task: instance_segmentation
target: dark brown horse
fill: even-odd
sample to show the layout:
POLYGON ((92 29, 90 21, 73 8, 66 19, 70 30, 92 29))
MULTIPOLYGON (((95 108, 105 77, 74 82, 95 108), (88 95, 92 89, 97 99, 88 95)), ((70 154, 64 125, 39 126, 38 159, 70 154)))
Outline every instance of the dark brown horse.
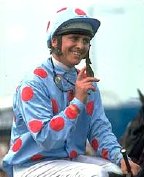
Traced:
POLYGON ((142 166, 144 166, 144 96, 140 90, 138 89, 139 98, 141 102, 141 107, 138 114, 129 124, 125 132, 121 142, 122 146, 127 149, 127 152, 129 156, 134 161, 142 166))

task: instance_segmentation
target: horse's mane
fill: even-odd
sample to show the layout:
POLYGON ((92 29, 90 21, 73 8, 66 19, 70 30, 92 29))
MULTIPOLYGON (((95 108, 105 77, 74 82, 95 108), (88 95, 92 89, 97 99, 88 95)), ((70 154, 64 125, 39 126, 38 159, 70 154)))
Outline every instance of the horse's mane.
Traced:
POLYGON ((137 92, 138 90, 139 99, 141 103, 141 106, 139 111, 135 118, 129 123, 123 136, 121 140, 121 145, 127 149, 127 152, 130 158, 137 163, 143 166, 144 164, 144 96, 140 90, 138 88, 137 92))

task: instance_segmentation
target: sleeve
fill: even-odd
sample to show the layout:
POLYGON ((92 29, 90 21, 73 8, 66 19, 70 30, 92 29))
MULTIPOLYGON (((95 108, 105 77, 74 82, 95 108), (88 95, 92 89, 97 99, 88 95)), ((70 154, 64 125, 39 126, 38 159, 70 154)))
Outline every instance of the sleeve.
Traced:
POLYGON ((63 148, 66 140, 71 131, 70 131, 77 122, 77 119, 80 113, 84 108, 84 104, 79 101, 78 99, 74 98, 66 108, 62 111, 55 115, 54 116, 51 99, 48 92, 45 89, 44 85, 34 82, 29 82, 31 83, 26 83, 22 85, 17 93, 15 100, 15 109, 17 106, 19 110, 26 125, 28 130, 37 144, 46 150, 57 149, 63 148))
POLYGON ((98 155, 115 163, 119 165, 120 160, 122 159, 122 155, 120 151, 121 149, 121 147, 117 140, 116 136, 113 134, 111 124, 106 116, 104 110, 104 106, 103 108, 102 103, 100 93, 98 88, 97 87, 95 94, 94 103, 95 101, 94 111, 92 117, 90 132, 89 137, 90 144, 91 144, 97 155, 98 155))

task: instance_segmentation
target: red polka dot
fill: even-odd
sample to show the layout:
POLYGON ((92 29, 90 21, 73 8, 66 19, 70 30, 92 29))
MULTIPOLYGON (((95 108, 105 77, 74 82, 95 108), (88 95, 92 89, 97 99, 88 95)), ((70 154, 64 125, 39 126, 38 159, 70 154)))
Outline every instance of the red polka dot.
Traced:
POLYGON ((74 150, 72 150, 69 155, 70 158, 76 158, 78 155, 78 153, 74 150))
POLYGON ((70 119, 76 119, 79 113, 79 109, 78 109, 77 105, 71 104, 73 105, 68 106, 65 112, 66 116, 70 119))
POLYGON ((34 74, 42 78, 46 78, 48 74, 47 73, 43 68, 37 68, 34 70, 34 74))
POLYGON ((91 143, 91 147, 92 146, 94 150, 97 150, 99 145, 98 141, 95 139, 93 139, 91 143))
POLYGON ((106 149, 102 149, 102 156, 104 159, 108 159, 108 150, 106 149))
POLYGON ((56 100, 55 99, 51 99, 52 106, 53 112, 54 114, 58 113, 59 109, 58 111, 58 104, 56 100))
POLYGON ((75 91, 71 90, 69 91, 68 92, 68 102, 72 101, 74 97, 74 92, 75 91))
POLYGON ((33 89, 31 87, 27 86, 28 87, 23 88, 21 95, 22 100, 24 101, 28 101, 32 99, 34 92, 33 94, 33 89))
POLYGON ((56 12, 58 13, 67 9, 67 7, 63 7, 65 8, 62 8, 56 12))
POLYGON ((91 101, 87 103, 86 106, 86 110, 87 114, 91 116, 93 113, 94 107, 94 103, 95 102, 91 101))
POLYGON ((42 128, 43 124, 42 121, 38 120, 33 120, 28 123, 30 130, 34 133, 35 133, 39 132, 42 128))
POLYGON ((44 156, 40 154, 37 154, 31 157, 32 162, 33 161, 41 160, 44 156))
POLYGON ((62 130, 64 127, 64 123, 65 125, 64 119, 62 117, 59 117, 51 119, 50 124, 50 126, 53 130, 58 131, 62 130))
POLYGON ((47 25, 47 27, 46 31, 48 32, 48 30, 50 26, 50 20, 47 25))
POLYGON ((76 8, 75 11, 76 14, 79 15, 86 15, 86 13, 82 10, 78 8, 76 8))
POLYGON ((18 138, 13 145, 12 150, 15 152, 19 151, 22 146, 22 140, 19 138, 18 138))

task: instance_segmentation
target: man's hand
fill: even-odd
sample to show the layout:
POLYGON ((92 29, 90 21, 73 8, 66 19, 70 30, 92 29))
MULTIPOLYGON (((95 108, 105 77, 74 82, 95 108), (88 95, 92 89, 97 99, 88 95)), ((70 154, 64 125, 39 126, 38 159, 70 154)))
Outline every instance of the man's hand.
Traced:
POLYGON ((86 67, 85 67, 79 72, 75 85, 75 97, 84 103, 85 103, 85 102, 87 98, 88 92, 89 90, 96 91, 94 85, 93 87, 93 82, 97 82, 100 80, 93 77, 87 77, 86 74, 86 67))
MULTIPOLYGON (((134 176, 135 176, 139 173, 140 169, 140 166, 137 164, 130 160, 129 159, 130 168, 131 166, 131 171, 133 175, 134 176)), ((125 161, 123 158, 120 162, 122 172, 124 173, 122 174, 128 174, 127 167, 125 163, 125 161)))

